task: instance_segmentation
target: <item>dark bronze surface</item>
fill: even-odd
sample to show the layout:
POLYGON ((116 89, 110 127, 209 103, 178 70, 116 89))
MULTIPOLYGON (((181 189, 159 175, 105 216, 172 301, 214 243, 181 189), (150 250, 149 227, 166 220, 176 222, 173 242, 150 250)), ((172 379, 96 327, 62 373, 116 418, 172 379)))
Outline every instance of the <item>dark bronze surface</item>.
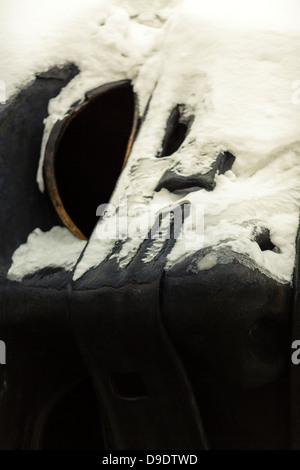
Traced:
MULTIPOLYGON (((9 281, 6 277, 13 252, 37 226, 46 231, 60 222, 47 194, 40 194, 35 181, 43 130, 43 120, 47 114, 48 101, 79 71, 72 64, 39 76, 36 81, 0 109, 1 208, 0 289, 0 338, 7 344, 7 365, 0 365, 0 449, 60 448, 86 448, 88 440, 93 447, 112 449, 270 449, 300 448, 299 372, 296 366, 290 366, 291 339, 299 339, 299 278, 298 247, 293 291, 288 285, 276 282, 252 267, 246 267, 239 255, 212 247, 191 255, 168 271, 164 268, 167 256, 175 241, 167 240, 158 256, 146 265, 142 261, 144 253, 151 248, 153 241, 145 239, 126 271, 110 256, 75 282, 71 281, 72 274, 61 268, 49 267, 24 277, 21 283, 9 281), (212 249, 228 261, 205 272, 192 267, 212 249), (72 407, 74 416, 78 417, 77 427, 72 420, 72 407), (79 412, 75 405, 80 400, 79 406, 87 412, 79 412)), ((55 150, 63 124, 53 130, 48 146, 55 150)), ((258 241, 262 249, 272 249, 266 234, 258 241)), ((132 134, 126 152, 127 157, 133 141, 132 134)), ((121 249, 122 241, 113 248, 114 253, 121 249)))

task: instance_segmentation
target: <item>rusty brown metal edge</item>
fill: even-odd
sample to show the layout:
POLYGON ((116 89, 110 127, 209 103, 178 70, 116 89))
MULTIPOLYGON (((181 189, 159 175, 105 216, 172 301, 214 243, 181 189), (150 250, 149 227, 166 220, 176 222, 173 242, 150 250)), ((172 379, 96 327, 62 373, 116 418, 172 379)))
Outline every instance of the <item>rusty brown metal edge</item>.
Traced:
MULTIPOLYGON (((123 81, 114 82, 101 86, 90 91, 85 94, 85 100, 69 110, 69 114, 62 120, 55 123, 51 131, 46 145, 43 169, 45 184, 52 203, 60 219, 67 228, 78 238, 82 240, 87 240, 87 238, 76 225, 67 212, 65 208, 59 193, 57 183, 55 172, 55 158, 58 147, 65 131, 73 119, 92 101, 101 95, 116 87, 121 87, 130 84, 130 80, 121 80, 123 81)), ((134 93, 134 113, 132 129, 128 142, 122 168, 124 168, 129 156, 134 140, 138 126, 138 101, 136 93, 134 93)))

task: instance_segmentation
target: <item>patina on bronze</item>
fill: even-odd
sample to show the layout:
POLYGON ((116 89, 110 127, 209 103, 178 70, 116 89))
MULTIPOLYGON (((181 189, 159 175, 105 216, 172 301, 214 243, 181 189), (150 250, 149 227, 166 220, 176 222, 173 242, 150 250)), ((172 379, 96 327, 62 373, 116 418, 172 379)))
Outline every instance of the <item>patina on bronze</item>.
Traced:
POLYGON ((44 178, 49 195, 56 211, 64 225, 77 237, 81 239, 87 239, 96 224, 96 210, 99 204, 108 202, 120 173, 126 162, 132 146, 138 123, 138 109, 137 98, 128 79, 108 84, 87 92, 84 101, 73 106, 67 116, 61 121, 56 122, 50 134, 46 147, 44 165, 44 178))
MULTIPOLYGON (((1 172, 0 176, 1 192, 7 196, 1 206, 0 283, 0 336, 7 348, 7 364, 0 367, 0 449, 98 448, 113 449, 275 449, 300 448, 299 371, 288 362, 292 337, 299 340, 299 236, 293 289, 288 285, 277 282, 257 270, 246 267, 237 253, 219 253, 232 259, 228 264, 217 264, 208 271, 189 270, 211 250, 221 250, 212 246, 188 256, 165 272, 166 257, 174 245, 174 239, 166 240, 157 257, 145 265, 143 258, 153 247, 153 239, 144 240, 127 269, 122 269, 114 256, 109 256, 74 282, 70 272, 49 266, 24 277, 21 282, 12 282, 6 275, 14 251, 37 226, 46 231, 60 221, 46 193, 40 194, 35 181, 47 104, 79 70, 69 65, 62 70, 56 69, 41 77, 0 110, 1 133, 0 148, 1 172)), ((261 250, 273 249, 266 230, 257 242, 261 250)), ((61 150, 58 132, 50 144, 61 150)), ((113 249, 120 251, 125 239, 113 249)), ((168 189, 176 190, 172 179, 168 189)))

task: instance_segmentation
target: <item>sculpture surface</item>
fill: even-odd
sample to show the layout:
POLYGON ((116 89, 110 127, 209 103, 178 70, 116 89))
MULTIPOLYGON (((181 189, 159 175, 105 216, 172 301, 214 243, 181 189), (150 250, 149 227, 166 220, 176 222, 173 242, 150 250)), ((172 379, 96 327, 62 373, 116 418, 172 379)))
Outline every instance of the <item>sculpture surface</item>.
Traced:
MULTIPOLYGON (((279 51, 269 49, 278 36, 259 34, 254 37, 208 26, 180 8, 164 27, 158 47, 152 49, 141 66, 138 60, 125 77, 117 77, 79 95, 69 107, 83 72, 71 63, 38 75, 33 83, 0 107, 1 193, 6 196, 1 208, 0 296, 1 310, 0 338, 6 343, 6 365, 0 368, 0 448, 13 449, 98 446, 107 449, 274 449, 299 448, 299 374, 290 361, 292 341, 300 338, 298 314, 298 247, 296 243, 300 201, 298 160, 300 145, 296 137, 300 111, 290 102, 286 102, 285 88, 294 75, 293 57, 284 57, 285 73, 279 51), (69 442, 59 443, 54 434, 70 419, 71 411, 66 402, 79 399, 84 403, 78 426, 69 434, 69 442), (45 193, 40 192, 35 182, 41 148, 45 193), (89 444, 80 433, 80 426, 90 428, 89 444), (266 68, 275 72, 262 82, 266 68), (279 118, 276 112, 285 102, 284 112, 279 118), (199 37, 194 33, 200 23, 203 29, 199 37), (51 100, 50 114, 42 128, 51 100)), ((281 36, 282 54, 297 44, 281 36)))

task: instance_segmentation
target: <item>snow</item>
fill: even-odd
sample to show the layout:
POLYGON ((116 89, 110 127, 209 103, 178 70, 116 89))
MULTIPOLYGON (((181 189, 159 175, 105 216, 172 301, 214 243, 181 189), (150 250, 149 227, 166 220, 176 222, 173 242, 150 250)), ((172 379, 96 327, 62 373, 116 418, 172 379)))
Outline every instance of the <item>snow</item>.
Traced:
MULTIPOLYGON (((300 3, 296 0, 255 0, 251 2, 213 0, 209 2, 190 0, 145 2, 136 0, 106 1, 71 2, 65 0, 53 3, 44 10, 39 5, 39 22, 32 18, 32 33, 17 28, 25 12, 15 0, 11 4, 19 5, 19 19, 14 17, 0 78, 5 81, 10 96, 32 79, 34 73, 55 64, 73 60, 82 71, 49 105, 49 116, 46 120, 38 179, 39 185, 43 190, 42 169, 44 149, 53 124, 64 117, 72 103, 83 98, 86 91, 105 83, 126 78, 131 79, 138 96, 141 115, 152 94, 148 113, 111 200, 117 208, 120 197, 127 196, 129 206, 156 204, 158 212, 185 201, 204 208, 203 237, 197 237, 187 251, 186 240, 178 240, 168 258, 167 268, 172 266, 185 256, 202 248, 212 250, 198 264, 198 269, 209 269, 220 261, 221 252, 230 248, 240 254, 245 263, 282 282, 291 282, 295 256, 295 239, 298 225, 300 198, 299 178, 300 166, 299 162, 300 144, 299 140, 300 106, 295 97, 300 76, 300 3), (163 173, 168 169, 184 175, 208 171, 219 152, 227 150, 236 156, 232 171, 216 176, 216 188, 209 193, 203 189, 176 195, 164 189, 156 194, 155 189, 163 173), (187 141, 172 156, 158 159, 169 114, 177 104, 185 104, 187 113, 195 116, 187 141), (277 251, 261 251, 252 234, 257 227, 267 227, 277 251)), ((75 280, 109 255, 115 243, 114 239, 107 236, 117 214, 97 226, 74 273, 75 280)), ((128 238, 116 258, 125 268, 143 240, 128 238)), ((128 222, 145 225, 145 213, 137 217, 133 210, 128 222)), ((7 0, 3 0, 1 7, 8 25, 11 12, 7 0)), ((156 243, 155 255, 161 244, 156 243)), ((152 259, 149 253, 144 262, 152 259)), ((19 258, 15 252, 14 263, 19 258)))
POLYGON ((44 232, 37 228, 28 237, 27 242, 19 246, 13 255, 12 264, 8 273, 8 279, 13 280, 21 280, 26 274, 34 272, 47 267, 62 267, 71 272, 75 264, 86 243, 85 241, 79 240, 66 229, 62 227, 55 226, 49 232, 44 232))

